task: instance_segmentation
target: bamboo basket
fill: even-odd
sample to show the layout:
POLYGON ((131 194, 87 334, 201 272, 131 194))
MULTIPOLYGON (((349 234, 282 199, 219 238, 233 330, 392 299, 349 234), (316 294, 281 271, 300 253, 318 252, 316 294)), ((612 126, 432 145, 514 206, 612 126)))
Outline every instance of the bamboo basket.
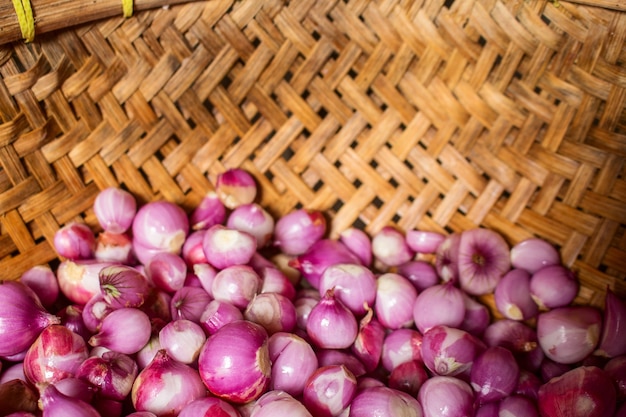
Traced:
POLYGON ((293 0, 211 0, 162 5, 154 2, 125 20, 119 4, 96 16, 83 4, 81 18, 68 19, 61 8, 68 2, 57 2, 54 15, 66 18, 67 26, 44 19, 45 1, 34 5, 37 36, 33 44, 15 40, 15 16, 5 14, 0 49, 0 277, 15 280, 30 266, 58 261, 52 242, 56 229, 74 219, 98 228, 91 206, 99 189, 118 185, 133 192, 141 203, 164 198, 191 210, 210 189, 218 173, 237 166, 252 172, 261 187, 259 202, 277 217, 301 206, 325 211, 331 220, 331 238, 353 224, 373 234, 386 225, 448 233, 484 226, 502 233, 511 244, 536 235, 558 246, 564 263, 576 271, 582 285, 576 302, 601 306, 607 286, 626 296, 626 15, 622 1, 581 3, 538 0, 293 0))

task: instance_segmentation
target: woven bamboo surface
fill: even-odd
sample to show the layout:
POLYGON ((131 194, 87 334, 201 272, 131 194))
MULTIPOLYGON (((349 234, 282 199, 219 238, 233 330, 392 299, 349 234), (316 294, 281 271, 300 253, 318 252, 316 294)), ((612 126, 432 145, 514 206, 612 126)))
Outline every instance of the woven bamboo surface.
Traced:
POLYGON ((262 189, 259 201, 277 217, 299 206, 325 210, 332 219, 332 236, 354 224, 374 233, 385 225, 449 232, 484 226, 502 232, 511 244, 535 235, 558 245, 565 263, 576 271, 582 284, 578 302, 600 305, 607 285, 626 295, 626 12, 565 2, 502 0, 411 1, 403 0, 232 1, 208 0, 139 12, 129 19, 115 17, 39 37, 34 44, 12 43, 0 48, 0 275, 13 280, 34 264, 54 262, 53 235, 60 226, 75 219, 97 226, 91 205, 99 189, 117 184, 133 192, 141 202, 165 198, 193 209, 223 169, 240 166, 252 172, 262 189))

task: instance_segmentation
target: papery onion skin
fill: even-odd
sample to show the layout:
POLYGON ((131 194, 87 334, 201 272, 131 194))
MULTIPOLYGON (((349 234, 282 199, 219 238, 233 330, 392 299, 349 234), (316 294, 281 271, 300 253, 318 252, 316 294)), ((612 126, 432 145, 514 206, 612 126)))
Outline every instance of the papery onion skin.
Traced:
POLYGON ((599 342, 602 318, 600 313, 596 308, 585 306, 573 306, 571 307, 561 307, 539 314, 537 322, 537 335, 540 346, 547 357, 556 362, 567 364, 572 364, 583 359, 593 352, 599 342))
POLYGON ((244 312, 245 319, 259 324, 265 328, 269 335, 279 332, 290 332, 296 327, 296 311, 292 302, 286 297, 277 293, 262 293, 255 296, 249 303, 244 312))
POLYGON ((351 348, 352 353, 363 363, 368 372, 374 371, 378 366, 381 357, 386 330, 373 315, 373 310, 369 309, 365 317, 362 318, 359 324, 359 331, 355 340, 351 348))
POLYGON ((94 213, 101 227, 106 231, 110 233, 118 234, 126 232, 131 226, 137 210, 137 203, 135 197, 129 192, 117 187, 108 187, 99 192, 94 201, 93 207, 94 213))
POLYGON ((455 377, 443 376, 433 376, 422 385, 417 397, 422 407, 424 417, 473 417, 475 412, 474 407, 474 394, 469 384, 455 377))
POLYGON ((620 298, 609 288, 606 289, 602 330, 598 348, 597 354, 611 358, 626 354, 626 301, 620 298))
POLYGON ((354 398, 350 406, 349 417, 419 417, 426 416, 422 411, 422 406, 415 398, 403 392, 387 387, 372 387, 361 390, 354 398))
POLYGON ((176 417, 185 406, 193 401, 206 396, 206 389, 196 370, 169 357, 164 350, 159 350, 151 362, 138 375, 133 384, 131 395, 132 403, 136 411, 149 411, 160 417, 176 417))
POLYGON ((99 273, 99 279, 101 292, 104 300, 113 308, 134 307, 138 307, 142 306, 149 293, 150 286, 146 277, 135 269, 129 266, 117 265, 103 268, 99 273))
POLYGON ((268 342, 269 356, 272 363, 270 384, 269 388, 273 390, 281 390, 293 396, 301 396, 308 378, 318 369, 318 361, 315 353, 311 345, 302 338, 292 333, 280 332, 270 336, 268 342))
POLYGON ((87 417, 101 417, 100 413, 90 404, 82 400, 69 397, 61 393, 53 385, 49 385, 44 389, 42 391, 40 399, 43 411, 42 417, 72 417, 76 416, 87 417))
POLYGON ((324 216, 320 211, 304 209, 297 209, 286 214, 278 219, 275 224, 273 244, 277 247, 284 253, 288 255, 299 255, 303 254, 310 249, 313 244, 321 239, 325 235, 327 226, 326 220, 324 216))
POLYGON ((8 357, 27 350, 37 338, 42 330, 49 326, 60 322, 59 318, 45 310, 35 292, 24 284, 18 281, 0 281, 0 305, 6 306, 0 312, 0 357, 8 357))
POLYGON ((356 392, 357 386, 357 381, 355 376, 343 365, 332 365, 318 368, 309 378, 305 386, 303 394, 303 402, 307 409, 316 417, 333 417, 339 415, 351 402, 356 392))
POLYGON ((458 327, 462 324, 465 317, 465 302, 463 292, 450 281, 444 284, 434 285, 424 290, 418 294, 413 305, 413 317, 417 328, 422 334, 432 327, 438 325, 443 325, 453 327, 458 327))
POLYGON ((205 397, 203 398, 199 398, 188 404, 182 409, 178 415, 178 417, 240 417, 239 412, 231 405, 225 401, 214 397, 205 397))
POLYGON ((552 379, 540 388, 538 394, 538 408, 542 417, 612 417, 616 407, 616 391, 610 378, 602 369, 595 367, 587 367, 581 366, 552 379))
POLYGON ((560 264, 561 260, 558 252, 554 246, 545 240, 538 238, 529 238, 518 243, 513 246, 510 251, 511 259, 511 263, 513 267, 525 270, 531 274, 546 266, 560 264))
POLYGON ((502 236, 493 230, 480 228, 462 231, 459 245, 458 262, 460 288, 472 295, 481 295, 492 293, 503 275, 510 269, 510 257, 509 246, 502 236))
POLYGON ((98 394, 110 399, 120 401, 124 400, 131 391, 133 383, 138 373, 138 366, 134 359, 127 355, 111 351, 103 353, 102 357, 93 357, 88 358, 81 363, 76 373, 76 377, 89 383, 98 388, 98 394))
POLYGON ((405 278, 398 274, 389 272, 381 275, 377 278, 376 301, 375 299, 374 310, 378 319, 383 326, 390 329, 395 329, 412 326, 414 324, 413 309, 418 293, 414 286, 405 278))
POLYGON ((200 354, 198 361, 198 370, 203 382, 212 394, 233 403, 240 404, 255 400, 268 388, 271 371, 271 365, 269 354, 267 332, 260 325, 243 320, 225 325, 214 334, 208 338, 200 354))
POLYGON ((87 346, 83 338, 61 325, 55 324, 44 329, 29 348, 24 359, 24 374, 33 385, 50 384, 65 378, 75 376, 80 365, 88 356, 87 346))

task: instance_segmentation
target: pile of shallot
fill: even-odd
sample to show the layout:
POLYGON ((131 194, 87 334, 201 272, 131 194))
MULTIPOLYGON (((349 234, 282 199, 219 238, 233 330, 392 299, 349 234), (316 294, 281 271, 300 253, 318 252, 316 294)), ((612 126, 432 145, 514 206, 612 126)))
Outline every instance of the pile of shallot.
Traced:
POLYGON ((97 232, 79 221, 65 225, 55 234, 54 245, 61 259, 57 269, 40 265, 25 272, 18 281, 0 281, 0 416, 85 417, 224 416, 235 417, 445 417, 626 417, 626 302, 608 288, 604 309, 574 304, 580 287, 574 272, 563 265, 556 247, 536 237, 510 246, 500 234, 482 227, 448 235, 422 230, 401 231, 389 225, 371 236, 353 227, 330 239, 325 215, 317 210, 297 209, 277 220, 257 203, 257 181, 243 169, 231 169, 218 176, 215 187, 190 214, 172 202, 156 201, 139 206, 133 195, 118 187, 100 191, 92 208, 102 229, 97 232), (492 293, 498 319, 480 300, 492 293))

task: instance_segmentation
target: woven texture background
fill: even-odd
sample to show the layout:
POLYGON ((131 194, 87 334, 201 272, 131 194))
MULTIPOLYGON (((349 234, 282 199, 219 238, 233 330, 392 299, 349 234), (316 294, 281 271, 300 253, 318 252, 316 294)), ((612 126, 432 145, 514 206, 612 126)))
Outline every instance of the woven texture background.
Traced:
POLYGON ((53 232, 72 219, 97 226, 90 206, 99 189, 118 184, 133 192, 142 202, 163 198, 193 209, 223 169, 240 165, 254 174, 262 188, 260 202, 276 217, 300 206, 327 211, 332 220, 332 235, 354 224, 373 233, 385 225, 451 232, 483 225, 503 233, 511 244, 536 235, 559 246, 564 262, 577 271, 583 287, 578 301, 599 305, 608 284, 624 296, 626 273, 626 13, 562 2, 502 0, 411 1, 405 0, 232 1, 208 0, 139 13, 129 19, 115 18, 41 37, 33 44, 16 43, 0 48, 0 277, 13 280, 32 265, 54 261, 53 232))

